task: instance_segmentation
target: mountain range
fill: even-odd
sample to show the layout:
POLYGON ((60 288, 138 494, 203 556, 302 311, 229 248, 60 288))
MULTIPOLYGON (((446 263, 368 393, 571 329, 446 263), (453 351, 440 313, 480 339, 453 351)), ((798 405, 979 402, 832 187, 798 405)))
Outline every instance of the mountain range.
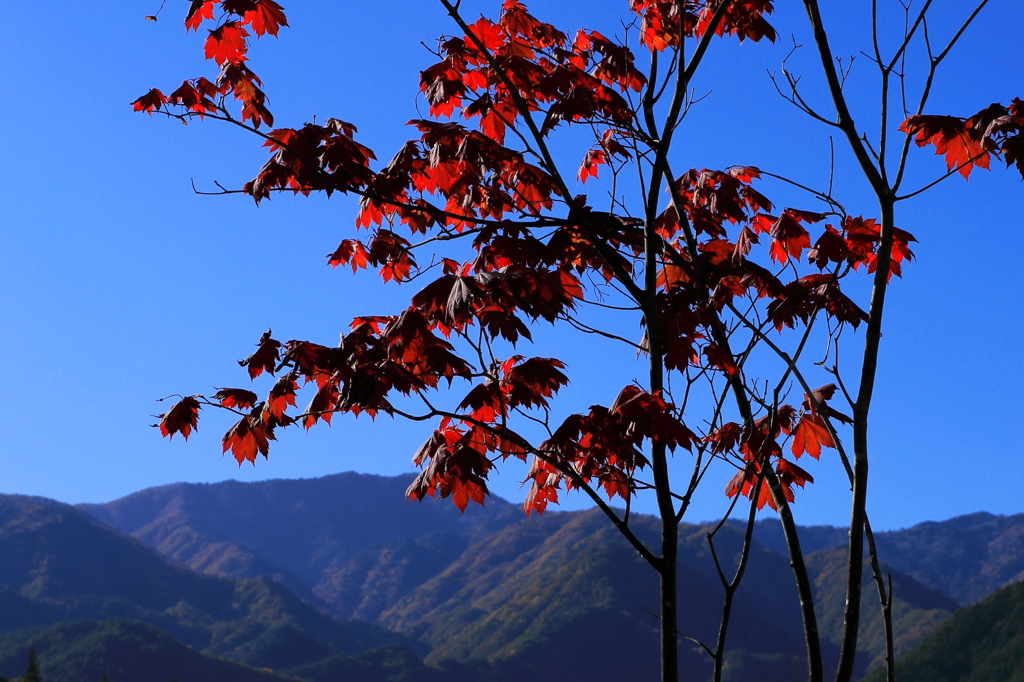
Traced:
MULTIPOLYGON (((0 497, 0 633, 0 676, 17 677, 29 648, 36 648, 47 681, 100 679, 94 673, 122 658, 138 666, 105 672, 113 679, 138 679, 147 665, 165 677, 170 668, 154 662, 170 658, 182 661, 181 679, 213 679, 397 680, 500 681, 532 675, 569 680, 654 679, 657 659, 657 583, 653 573, 597 512, 560 512, 527 519, 519 508, 497 498, 464 514, 447 503, 406 504, 403 494, 410 477, 382 477, 348 473, 312 480, 163 486, 100 505, 69 506, 40 498, 0 497)), ((894 585, 898 655, 907 651, 959 609, 1016 580, 1024 570, 1024 518, 979 514, 876 535, 894 585)), ((729 641, 727 679, 791 680, 802 667, 803 645, 793 583, 777 521, 758 521, 750 568, 738 594, 729 641)), ((685 591, 680 616, 681 656, 688 679, 707 680, 711 667, 695 641, 714 641, 722 591, 706 540, 706 525, 681 527, 680 584, 685 591)), ((800 529, 815 587, 827 659, 834 664, 841 625, 845 533, 829 526, 800 529)), ((858 668, 862 673, 881 662, 884 650, 877 597, 868 579, 858 668)), ((736 560, 741 531, 726 525, 715 540, 719 558, 736 560)), ((631 525, 640 536, 656 538, 655 520, 637 515, 631 525)))

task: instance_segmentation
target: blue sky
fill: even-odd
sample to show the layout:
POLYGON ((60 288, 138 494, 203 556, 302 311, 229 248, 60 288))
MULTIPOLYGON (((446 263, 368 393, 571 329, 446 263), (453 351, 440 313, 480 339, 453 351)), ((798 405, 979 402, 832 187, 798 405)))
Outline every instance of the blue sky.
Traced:
MULTIPOLYGON (((421 425, 337 418, 333 428, 285 434, 266 462, 239 468, 219 451, 226 420, 206 412, 190 442, 161 440, 151 427, 163 396, 248 383, 236 363, 269 326, 277 336, 331 343, 354 315, 398 311, 415 289, 383 286, 375 275, 330 270, 322 257, 353 231, 354 201, 276 197, 258 208, 242 197, 197 197, 191 187, 238 186, 253 175, 266 157, 253 138, 213 122, 189 125, 133 113, 128 103, 153 86, 172 89, 185 77, 214 74, 202 57, 201 38, 180 25, 187 4, 171 0, 156 23, 143 20, 159 3, 121 0, 103 5, 18 3, 7 8, 0 32, 0 150, 0 342, 7 388, 0 395, 0 492, 44 495, 69 502, 106 501, 145 487, 179 481, 310 477, 348 470, 387 474, 409 471, 411 454, 429 432, 421 425)), ((1024 190, 1017 173, 995 169, 952 181, 900 207, 896 224, 917 235, 917 260, 891 289, 878 390, 872 420, 871 514, 877 528, 894 528, 980 510, 1002 513, 1024 512, 1016 483, 1022 471, 1024 382, 1021 266, 1024 190)), ((417 93, 417 73, 433 61, 421 44, 453 30, 439 4, 421 0, 285 4, 292 28, 258 42, 252 54, 280 126, 334 116, 356 123, 362 140, 386 160, 410 134, 403 124, 426 110, 417 93)), ((780 100, 767 78, 796 43, 808 43, 790 62, 824 110, 803 16, 786 0, 773 21, 782 35, 774 46, 716 42, 693 87, 708 94, 684 124, 676 168, 749 164, 823 185, 828 175, 827 132, 780 100)), ((969 115, 986 104, 1024 95, 1024 82, 1008 16, 1014 0, 994 0, 940 72, 930 112, 969 115)), ((610 401, 619 387, 641 373, 633 360, 577 335, 540 330, 538 346, 570 361, 573 384, 563 395, 565 410, 610 401)), ((827 456, 807 467, 818 480, 796 502, 799 522, 843 524, 849 512, 838 462, 827 456)), ((536 15, 569 31, 584 25, 615 34, 626 0, 539 0, 527 4, 536 15)), ((865 0, 828 15, 836 54, 850 55, 869 48, 865 0)), ((874 215, 871 199, 837 140, 836 193, 853 214, 874 215)), ((860 55, 848 86, 864 128, 874 132, 875 76, 867 57, 860 55)), ((691 519, 712 518, 721 511, 727 472, 721 470, 695 505, 691 519)), ((910 187, 937 175, 943 165, 925 149, 913 155, 910 187)), ((962 2, 935 2, 933 35, 948 36, 949 18, 963 16, 962 2)), ((495 493, 517 501, 524 470, 510 465, 494 483, 495 493)), ((808 206, 810 201, 768 182, 759 187, 782 204, 808 206)), ((496 14, 499 2, 467 2, 468 13, 496 14)))

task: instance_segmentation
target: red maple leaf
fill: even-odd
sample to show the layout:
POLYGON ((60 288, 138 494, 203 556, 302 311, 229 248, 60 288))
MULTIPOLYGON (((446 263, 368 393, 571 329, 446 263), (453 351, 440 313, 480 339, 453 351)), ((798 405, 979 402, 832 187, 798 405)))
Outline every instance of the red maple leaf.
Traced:
POLYGON ((245 389, 229 388, 218 389, 214 395, 214 399, 219 400, 223 406, 228 408, 249 409, 257 402, 258 398, 256 394, 245 389))
POLYGON ((791 453, 798 458, 805 452, 816 459, 820 458, 822 446, 834 449, 835 443, 832 437, 820 416, 813 414, 805 414, 798 422, 792 433, 791 453))
POLYGON ((829 224, 823 233, 808 252, 808 261, 815 264, 821 271, 830 263, 841 263, 849 257, 849 249, 846 241, 841 234, 829 224))
POLYGON ((241 23, 236 21, 230 21, 210 31, 204 46, 205 56, 219 65, 227 63, 237 63, 246 59, 247 46, 245 39, 249 34, 241 23))
POLYGON ((799 259, 804 248, 810 248, 810 240, 809 233, 800 223, 800 219, 787 208, 771 228, 772 243, 770 247, 770 258, 782 265, 789 257, 799 259))
POLYGON ((240 366, 247 367, 250 378, 254 379, 264 371, 274 374, 280 356, 279 352, 281 347, 281 343, 271 338, 271 329, 262 335, 258 345, 258 349, 252 355, 238 362, 240 366))
POLYGON ((947 170, 958 168, 958 172, 965 178, 969 176, 974 166, 988 168, 990 154, 983 144, 982 136, 973 131, 969 120, 952 116, 916 115, 908 118, 898 128, 909 135, 913 135, 917 146, 922 147, 930 144, 934 146, 936 155, 945 155, 947 170))
POLYGON ((598 166, 607 162, 607 158, 605 152, 601 149, 590 149, 586 154, 580 166, 577 176, 577 180, 584 183, 590 178, 598 178, 598 166))
POLYGON ((298 385, 293 376, 286 375, 279 378, 275 385, 271 388, 264 406, 264 411, 271 415, 275 419, 280 419, 289 405, 296 406, 296 399, 295 395, 298 385))
POLYGON ((224 436, 222 440, 222 448, 224 453, 230 449, 239 465, 244 461, 248 461, 254 464, 257 454, 262 454, 267 458, 269 450, 269 445, 267 433, 262 425, 251 423, 249 416, 243 416, 224 436))
POLYGON ((162 436, 172 439, 175 433, 181 433, 184 439, 187 440, 193 429, 197 428, 198 414, 200 406, 194 395, 183 398, 167 412, 157 416, 162 419, 158 426, 162 436))
POLYGON ((273 0, 258 0, 255 7, 244 14, 243 22, 250 25, 258 37, 268 33, 276 37, 281 26, 287 27, 288 23, 282 7, 273 0))
POLYGON ((192 0, 184 22, 187 30, 197 30, 204 20, 212 20, 214 17, 213 12, 214 6, 220 0, 192 0))
POLYGON ((150 115, 155 110, 159 111, 163 105, 167 103, 167 99, 160 90, 154 88, 144 95, 133 102, 132 101, 133 110, 138 111, 143 111, 150 115))

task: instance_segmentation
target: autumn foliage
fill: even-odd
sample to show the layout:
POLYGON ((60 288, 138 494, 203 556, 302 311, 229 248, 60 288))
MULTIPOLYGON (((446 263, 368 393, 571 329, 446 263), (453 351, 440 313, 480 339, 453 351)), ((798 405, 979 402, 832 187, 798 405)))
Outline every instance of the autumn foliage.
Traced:
MULTIPOLYGON (((410 139, 385 162, 358 140, 357 125, 333 118, 295 128, 278 127, 248 56, 251 42, 289 26, 283 8, 272 0, 193 0, 184 20, 187 30, 205 32, 204 54, 220 72, 184 81, 167 95, 154 88, 132 103, 135 110, 182 120, 211 118, 239 125, 260 139, 270 158, 240 190, 258 204, 276 193, 359 196, 354 228, 326 258, 331 267, 376 271, 385 284, 416 284, 408 307, 391 315, 356 317, 334 345, 276 339, 268 329, 241 364, 252 381, 267 382, 261 397, 247 388, 220 388, 212 395, 187 395, 159 417, 162 436, 191 435, 203 406, 230 411, 237 420, 223 437, 223 448, 240 463, 266 456, 280 428, 329 424, 337 414, 404 417, 434 425, 412 460, 422 471, 407 491, 411 499, 450 498, 460 510, 486 500, 490 475, 510 458, 527 462, 525 511, 541 513, 566 490, 580 489, 595 502, 663 578, 662 619, 675 621, 675 528, 712 462, 727 463, 734 473, 724 483, 728 499, 749 498, 750 522, 765 505, 780 513, 800 594, 813 681, 822 675, 812 600, 789 506, 813 478, 809 461, 835 449, 855 489, 841 679, 850 679, 855 651, 866 492, 866 424, 886 286, 913 261, 915 236, 893 224, 894 204, 928 189, 897 195, 911 141, 945 159, 946 177, 990 167, 993 157, 1024 174, 1024 103, 992 104, 970 117, 911 114, 898 126, 905 144, 895 182, 889 183, 881 156, 876 166, 849 114, 828 45, 815 33, 838 122, 879 202, 879 215, 853 215, 827 193, 812 192, 818 210, 777 205, 762 192, 764 179, 786 179, 753 167, 671 169, 672 138, 692 98, 688 83, 714 37, 775 41, 772 0, 630 1, 626 32, 641 54, 593 29, 567 33, 534 17, 519 0, 504 0, 497 19, 466 20, 455 1, 439 0, 459 30, 441 38, 419 81, 428 116, 409 121, 410 139), (557 394, 571 379, 564 360, 523 354, 540 321, 628 345, 646 362, 648 373, 604 403, 573 412, 556 405, 557 394), (654 490, 665 530, 661 557, 649 551, 628 529, 630 499, 645 490, 654 490), (850 395, 838 372, 838 338, 864 325, 868 331, 860 395, 850 395), (635 198, 599 204, 581 190, 637 172, 647 179, 635 198), (810 385, 798 364, 814 329, 826 338, 825 361, 815 363, 834 378, 822 387, 810 385), (784 363, 775 389, 748 377, 745 362, 762 347, 784 363), (549 140, 571 126, 593 132, 592 143, 567 162, 554 156, 549 140), (630 331, 594 327, 587 314, 598 306, 633 315, 630 331), (689 485, 672 487, 666 458, 684 453, 694 461, 689 485), (692 392, 707 389, 718 408, 697 416, 689 403, 692 392), (870 302, 853 300, 848 282, 858 276, 873 282, 870 302), (840 432, 852 426, 854 455, 848 456, 840 432), (623 517, 606 503, 615 497, 626 503, 623 517)), ((663 627, 663 672, 674 680, 675 632, 663 627)), ((731 583, 718 567, 728 596, 722 632, 745 559, 731 583)), ((790 102, 828 124, 804 104, 792 79, 790 102)), ((816 0, 804 0, 813 27, 821 28, 816 0)), ((870 550, 884 608, 886 594, 872 545, 870 550)), ((713 657, 721 677, 724 635, 713 657)), ((875 57, 887 79, 899 54, 888 67, 875 57)))
MULTIPOLYGON (((531 339, 530 322, 563 320, 587 300, 581 276, 596 272, 599 283, 637 279, 647 243, 642 219, 599 211, 571 190, 541 148, 539 152, 506 145, 509 130, 534 128, 538 145, 565 124, 588 124, 598 131, 575 176, 582 183, 598 176, 602 168, 632 159, 640 137, 637 106, 625 97, 648 84, 631 50, 592 30, 569 35, 533 17, 521 2, 506 0, 497 22, 482 18, 440 41, 437 62, 422 71, 421 88, 432 118, 409 121, 416 135, 376 170, 374 153, 356 140, 356 126, 336 119, 261 132, 271 158, 243 190, 258 202, 276 191, 350 193, 363 198, 356 223, 368 236, 344 239, 328 258, 331 265, 377 270, 384 281, 400 282, 441 270, 412 297, 410 308, 392 316, 355 319, 337 347, 265 336, 242 363, 253 380, 265 373, 278 377, 262 401, 247 389, 222 389, 209 398, 189 395, 160 417, 161 434, 187 437, 196 426, 200 405, 215 405, 239 413, 223 442, 239 462, 266 455, 279 427, 300 423, 307 429, 337 413, 398 414, 391 396, 422 395, 441 386, 468 386, 454 409, 433 409, 439 425, 414 458, 424 469, 408 495, 450 497, 460 507, 485 500, 488 475, 499 460, 531 457, 526 509, 541 512, 558 498, 558 489, 594 484, 611 496, 629 497, 634 472, 650 465, 643 452, 648 441, 691 450, 696 442, 739 467, 726 494, 749 494, 762 466, 774 466, 789 499, 813 477, 791 460, 835 445, 818 411, 848 420, 826 405, 827 386, 801 408, 780 404, 746 427, 730 421, 695 433, 666 395, 627 386, 611 405, 567 417, 544 442, 532 446, 510 423, 514 414, 545 410, 567 377, 556 359, 494 356, 487 364, 459 353, 452 339, 518 342, 531 339), (422 268, 413 241, 431 234, 470 240, 477 256, 465 263, 445 258, 422 268), (297 414, 290 414, 300 385, 314 384, 313 400, 297 414)), ((672 200, 656 218, 659 275, 656 290, 643 292, 660 329, 666 370, 738 373, 739 359, 713 341, 712 328, 737 299, 757 301, 776 332, 800 328, 821 312, 839 326, 857 327, 867 315, 841 288, 848 273, 875 271, 880 227, 874 219, 785 208, 775 213, 772 202, 754 187, 758 169, 690 170, 673 180, 672 200), (785 279, 800 266, 808 273, 785 279)), ((240 103, 238 119, 258 131, 275 123, 259 78, 248 66, 248 41, 288 26, 283 9, 272 0, 194 0, 185 18, 188 30, 208 30, 204 55, 220 69, 219 76, 187 80, 167 96, 155 88, 132 103, 139 112, 166 111, 180 117, 229 116, 230 99, 240 103)), ((900 128, 945 156, 947 166, 965 175, 997 155, 1024 172, 1020 132, 1024 125, 1024 105, 1016 99, 1007 107, 992 105, 972 117, 912 116, 900 128)), ((630 8, 640 17, 640 43, 658 52, 710 29, 715 3, 674 11, 672 3, 633 1, 630 8)), ((767 19, 771 2, 733 2, 713 32, 755 41, 776 36, 767 19)), ((888 266, 895 276, 912 257, 913 235, 897 229, 888 266)), ((757 505, 774 504, 764 487, 757 505)))

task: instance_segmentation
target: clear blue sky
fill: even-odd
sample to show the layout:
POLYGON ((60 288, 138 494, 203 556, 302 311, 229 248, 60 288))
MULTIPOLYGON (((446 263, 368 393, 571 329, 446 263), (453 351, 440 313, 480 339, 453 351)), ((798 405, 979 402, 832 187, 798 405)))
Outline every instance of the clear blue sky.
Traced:
MULTIPOLYGON (((262 165, 266 154, 246 135, 211 122, 189 126, 132 112, 129 103, 152 86, 173 89, 184 77, 212 74, 196 34, 185 35, 181 22, 187 3, 170 0, 156 24, 142 19, 157 10, 158 0, 118 0, 107 3, 9 3, 0 30, 0 342, 5 387, 0 396, 0 492, 44 495, 68 502, 107 501, 148 486, 180 481, 312 477, 345 470, 392 474, 410 471, 410 456, 429 431, 421 425, 337 418, 332 429, 285 433, 267 461, 240 468, 218 453, 226 421, 207 411, 191 441, 167 443, 150 427, 162 396, 248 383, 236 364, 268 326, 278 338, 305 338, 331 344, 353 315, 398 311, 414 290, 381 285, 376 276, 329 270, 322 257, 352 232, 353 200, 279 197, 258 207, 242 197, 197 197, 190 186, 240 185, 262 165)), ((873 449, 870 510, 877 528, 893 528, 975 511, 1021 513, 1024 382, 1021 266, 1024 187, 1015 171, 976 172, 969 184, 957 178, 900 208, 897 224, 918 236, 917 261, 893 287, 884 332, 881 378, 871 424, 873 449)), ((433 59, 420 44, 453 30, 439 5, 425 0, 382 0, 378 2, 285 3, 292 26, 253 50, 253 67, 264 79, 279 126, 335 116, 358 124, 364 142, 386 160, 410 133, 402 124, 417 115, 417 76, 433 59)), ((749 164, 823 185, 827 175, 827 130, 798 114, 776 96, 764 71, 777 68, 795 41, 810 42, 797 2, 780 0, 775 22, 782 37, 775 46, 715 43, 694 88, 710 93, 686 122, 676 168, 749 164)), ((930 112, 964 114, 1024 92, 1017 36, 1011 33, 1017 0, 994 0, 940 73, 930 112)), ((627 360, 615 369, 589 339, 544 333, 541 346, 568 357, 573 383, 561 405, 578 410, 611 397, 640 370, 627 360)), ((584 24, 614 35, 627 0, 537 0, 528 4, 535 14, 570 31, 584 24)), ((800 523, 845 523, 848 497, 835 459, 807 466, 819 481, 797 500, 800 523)), ((826 3, 836 52, 847 56, 869 47, 864 2, 826 3)), ((867 58, 859 55, 849 85, 865 128, 874 132, 875 75, 867 58)), ((854 215, 876 210, 843 150, 837 156, 837 193, 854 215)), ((691 519, 712 518, 723 508, 723 470, 694 508, 691 519)), ((511 465, 493 486, 496 493, 517 501, 524 470, 511 465)), ((938 174, 942 163, 924 149, 914 156, 912 177, 919 182, 938 174)), ((936 2, 934 35, 948 36, 947 16, 962 16, 963 2, 936 2)), ((808 47, 793 60, 812 93, 818 80, 808 47)), ((760 188, 783 203, 811 204, 767 183, 760 188)), ((471 12, 497 13, 499 1, 467 2, 471 12)))

